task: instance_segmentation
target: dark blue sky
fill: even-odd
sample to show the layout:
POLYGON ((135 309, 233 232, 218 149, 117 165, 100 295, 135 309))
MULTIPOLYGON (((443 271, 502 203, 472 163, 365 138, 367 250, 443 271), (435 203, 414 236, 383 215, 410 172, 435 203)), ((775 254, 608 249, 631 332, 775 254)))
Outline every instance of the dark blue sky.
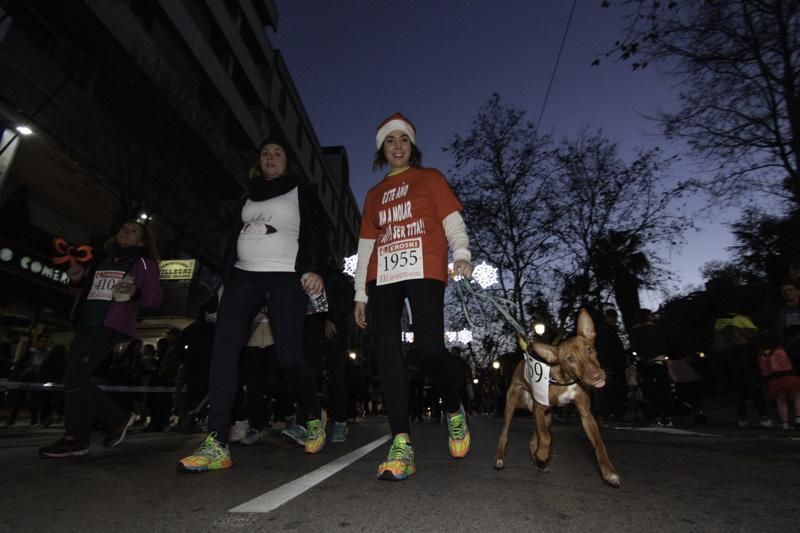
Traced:
MULTIPOLYGON (((572 3, 567 0, 408 0, 404 1, 362 0, 277 0, 279 31, 269 36, 284 57, 322 145, 344 145, 349 154, 351 185, 360 206, 368 189, 382 177, 371 172, 375 129, 381 120, 397 110, 409 117, 417 126, 417 142, 424 155, 424 164, 448 172, 452 159, 440 149, 457 133, 466 133, 476 112, 493 92, 499 92, 504 102, 526 110, 531 121, 538 116, 572 3)), ((606 60, 594 68, 590 63, 615 42, 624 24, 619 10, 602 8, 600 0, 578 0, 555 80, 539 130, 559 138, 572 135, 582 127, 601 128, 609 138, 618 142, 624 155, 639 147, 661 146, 671 155, 681 147, 667 145, 658 135, 656 125, 641 116, 674 108, 675 92, 671 80, 654 69, 632 72, 629 65, 606 60)), ((698 268, 709 259, 722 257, 731 237, 717 225, 706 225, 706 231, 686 235, 689 243, 679 255, 664 253, 681 279, 680 286, 700 283, 698 268)), ((689 166, 674 171, 691 172, 689 166)))

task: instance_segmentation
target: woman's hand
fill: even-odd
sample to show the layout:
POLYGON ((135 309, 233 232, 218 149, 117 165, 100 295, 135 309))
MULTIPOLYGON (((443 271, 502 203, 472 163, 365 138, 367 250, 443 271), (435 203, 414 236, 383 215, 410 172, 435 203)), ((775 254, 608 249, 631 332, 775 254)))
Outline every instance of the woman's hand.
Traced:
POLYGON ((468 261, 463 259, 459 259, 454 262, 453 267, 455 274, 460 275, 470 280, 472 273, 473 269, 473 265, 468 261))
POLYGON ((360 328, 365 329, 367 328, 366 313, 366 302, 355 302, 354 314, 355 322, 360 328))
POLYGON ((326 339, 332 339, 338 334, 337 329, 334 323, 326 319, 324 323, 324 335, 326 339))
POLYGON ((70 280, 74 284, 78 284, 83 277, 85 272, 83 266, 77 264, 69 268, 66 272, 70 280))
POLYGON ((307 272, 301 276, 301 285, 306 294, 311 295, 316 295, 323 291, 324 287, 324 283, 321 277, 317 274, 313 272, 307 272))

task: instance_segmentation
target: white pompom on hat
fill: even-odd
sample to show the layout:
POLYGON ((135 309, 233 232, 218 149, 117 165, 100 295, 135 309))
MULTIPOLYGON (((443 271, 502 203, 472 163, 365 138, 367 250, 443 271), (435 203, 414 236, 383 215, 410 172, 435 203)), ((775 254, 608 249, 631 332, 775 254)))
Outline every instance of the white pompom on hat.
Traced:
POLYGON ((379 126, 376 135, 376 144, 378 149, 380 149, 386 137, 393 131, 401 131, 407 134, 413 145, 416 144, 415 139, 416 131, 414 126, 411 121, 399 113, 394 113, 382 122, 379 126))

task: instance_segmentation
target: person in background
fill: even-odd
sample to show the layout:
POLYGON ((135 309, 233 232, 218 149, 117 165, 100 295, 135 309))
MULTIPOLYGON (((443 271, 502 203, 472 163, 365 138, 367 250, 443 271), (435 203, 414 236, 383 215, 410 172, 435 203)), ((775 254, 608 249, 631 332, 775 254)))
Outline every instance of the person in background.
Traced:
POLYGON ((767 395, 775 400, 776 406, 782 429, 789 430, 796 426, 800 425, 800 376, 786 352, 783 346, 779 345, 779 335, 768 332, 759 336, 759 345, 758 364, 760 372, 767 384, 767 395), (791 399, 794 412, 794 425, 789 422, 789 412, 788 399, 791 399))
POLYGON ((244 411, 246 418, 236 421, 230 432, 229 442, 250 445, 263 442, 265 428, 268 424, 268 407, 269 399, 273 396, 280 385, 280 376, 277 365, 274 344, 274 339, 270 326, 266 307, 256 315, 253 322, 250 336, 242 352, 246 389, 244 403, 244 411))
POLYGON ((317 384, 313 371, 303 357, 303 321, 310 295, 317 296, 323 289, 323 277, 328 261, 328 231, 315 186, 307 183, 290 159, 286 141, 273 137, 265 140, 259 147, 256 164, 252 170, 247 192, 236 211, 238 216, 225 256, 223 277, 224 289, 218 309, 209 376, 209 397, 208 436, 196 451, 178 461, 178 471, 199 472, 229 468, 232 464, 228 440, 232 409, 238 389, 240 352, 247 339, 250 325, 259 309, 266 305, 275 342, 275 349, 278 361, 308 415, 305 452, 317 454, 325 444, 325 421, 316 392, 317 384))
POLYGON ((666 361, 668 357, 666 340, 659 326, 655 323, 654 316, 651 310, 642 308, 638 313, 630 333, 631 348, 635 352, 638 359, 637 366, 641 378, 644 397, 647 404, 646 418, 648 422, 655 420, 658 425, 673 426, 672 419, 673 397, 666 361))
POLYGON ((369 298, 371 331, 377 343, 378 365, 393 440, 386 460, 377 467, 377 478, 387 480, 402 480, 415 473, 416 469, 410 433, 408 387, 401 349, 401 319, 407 298, 413 319, 415 343, 422 357, 435 361, 429 365, 440 383, 447 414, 450 455, 456 458, 465 457, 469 451, 470 439, 464 407, 460 404, 458 374, 444 346, 444 293, 448 278, 448 243, 453 252, 455 274, 470 277, 473 270, 466 227, 460 213, 462 206, 443 175, 438 170, 421 167, 422 154, 417 147, 415 126, 405 117, 396 112, 380 124, 377 130, 374 169, 389 167, 386 176, 367 193, 361 221, 357 269, 355 279, 355 323, 362 328, 367 328, 367 303, 369 298))
POLYGON ((39 448, 40 456, 58 458, 89 454, 91 429, 95 420, 100 420, 106 428, 104 446, 113 447, 122 442, 130 425, 136 420, 136 414, 119 409, 109 396, 92 383, 91 377, 94 370, 107 359, 119 342, 136 336, 136 322, 140 308, 155 308, 162 302, 163 294, 159 279, 158 255, 155 238, 148 226, 132 220, 123 224, 114 237, 107 242, 104 250, 87 270, 78 264, 67 271, 72 287, 76 289, 76 298, 72 314, 76 329, 70 348, 64 379, 65 411, 65 434, 52 445, 39 448))
MULTIPOLYGON (((739 428, 751 425, 747 412, 747 398, 751 400, 759 418, 758 423, 761 427, 768 428, 772 426, 772 421, 767 415, 766 404, 761 389, 757 359, 758 350, 756 344, 758 329, 748 316, 735 312, 728 312, 716 319, 714 326, 714 338, 713 343, 716 363, 733 395, 737 411, 739 428)), ((735 304, 726 303, 729 309, 735 308, 735 304)))
POLYGON ((471 415, 471 403, 474 398, 474 393, 472 379, 473 379, 472 370, 468 362, 464 357, 462 348, 458 346, 453 346, 450 350, 450 355, 453 359, 452 363, 457 372, 457 379, 459 383, 459 394, 466 413, 471 415))
POLYGON ((607 376, 606 386, 596 392, 600 398, 600 415, 608 421, 624 419, 626 412, 627 387, 626 378, 627 358, 625 348, 619 335, 618 326, 618 313, 614 308, 609 308, 604 311, 603 321, 597 321, 597 332, 595 345, 599 361, 607 376))
MULTIPOLYGON (((178 342, 182 331, 176 327, 172 327, 167 330, 166 335, 157 341, 157 354, 158 366, 156 371, 151 377, 149 385, 153 387, 174 387, 176 384, 180 355, 182 347, 178 342)), ((151 417, 149 425, 145 428, 145 432, 162 432, 168 429, 173 408, 173 399, 171 394, 167 392, 150 392, 147 396, 148 409, 151 417)))
POLYGON ((207 403, 209 368, 218 303, 218 298, 216 294, 207 300, 200 312, 200 316, 183 330, 178 344, 181 348, 180 357, 180 363, 184 366, 186 379, 186 400, 183 404, 183 410, 179 413, 179 429, 185 433, 193 433, 199 429, 200 419, 204 416, 207 403))
POLYGON ((780 330, 780 342, 787 354, 790 358, 795 368, 800 368, 800 289, 797 288, 800 281, 786 280, 781 284, 781 296, 784 302, 784 306, 780 311, 778 317, 778 326, 780 330))
POLYGON ((338 444, 347 440, 348 398, 347 370, 348 360, 348 344, 351 329, 354 291, 352 278, 344 273, 337 263, 329 266, 325 282, 328 294, 329 308, 324 324, 324 338, 322 346, 324 352, 328 379, 327 385, 328 397, 333 425, 331 441, 338 444))

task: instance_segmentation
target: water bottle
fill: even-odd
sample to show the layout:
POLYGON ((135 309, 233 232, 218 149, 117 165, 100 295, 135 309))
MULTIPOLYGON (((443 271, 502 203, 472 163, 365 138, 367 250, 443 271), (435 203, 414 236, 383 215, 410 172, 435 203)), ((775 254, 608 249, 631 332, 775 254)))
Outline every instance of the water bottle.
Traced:
POLYGON ((324 288, 323 290, 316 294, 309 294, 309 301, 306 313, 306 315, 310 315, 327 312, 329 307, 328 306, 328 301, 326 295, 324 288))

